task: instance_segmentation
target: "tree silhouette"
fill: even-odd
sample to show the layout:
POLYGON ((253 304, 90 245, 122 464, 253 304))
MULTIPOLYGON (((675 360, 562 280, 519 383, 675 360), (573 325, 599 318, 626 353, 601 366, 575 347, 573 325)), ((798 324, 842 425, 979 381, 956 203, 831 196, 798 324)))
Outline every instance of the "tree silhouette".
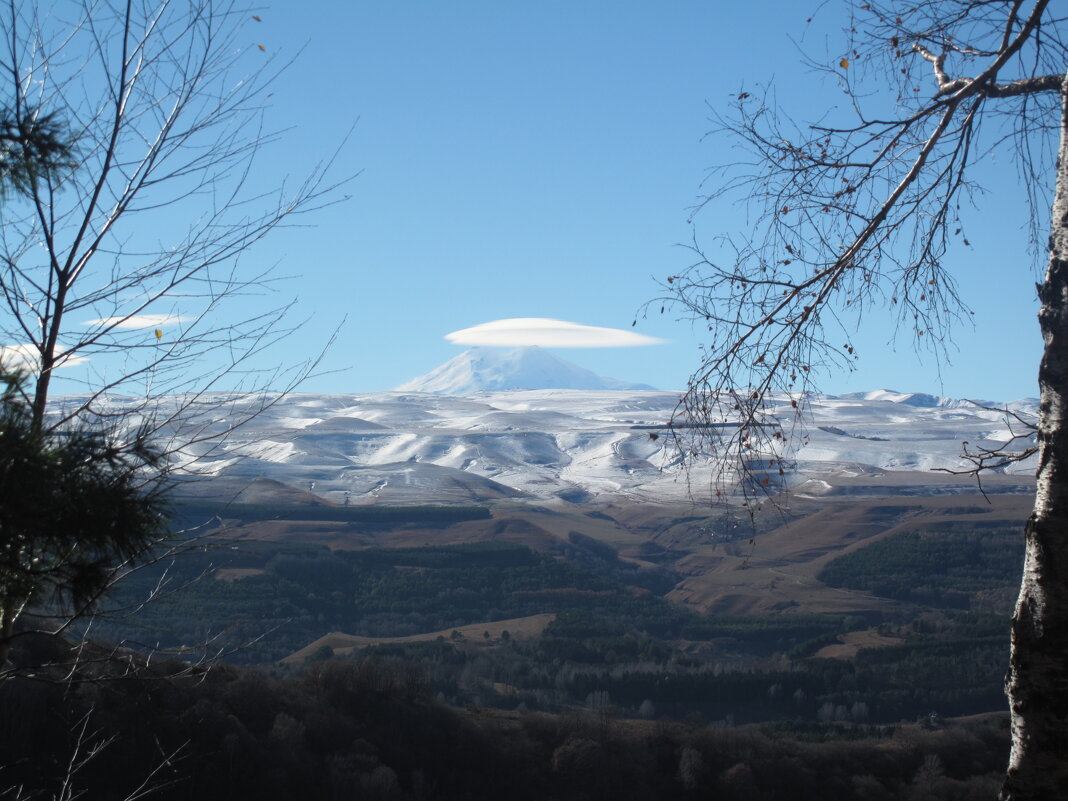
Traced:
POLYGON ((777 488, 790 428, 766 423, 801 414, 815 374, 853 362, 848 320, 887 307, 918 345, 944 357, 949 328, 964 310, 944 257, 954 243, 967 244, 958 213, 962 203, 975 197, 974 167, 994 155, 1014 159, 1032 203, 1032 241, 1048 255, 1048 268, 1039 289, 1039 321, 1045 347, 1039 370, 1040 408, 1036 438, 1015 452, 970 452, 975 471, 1038 454, 1036 503, 1026 528, 1027 552, 1021 591, 1013 622, 1011 667, 1007 682, 1012 712, 1013 745, 1003 799, 1068 798, 1068 568, 1068 211, 1068 41, 1064 5, 1043 0, 852 2, 845 23, 845 44, 830 65, 812 65, 836 75, 849 97, 849 118, 832 111, 818 124, 798 124, 759 93, 740 92, 732 115, 718 122, 748 154, 720 171, 708 203, 742 197, 757 219, 753 234, 728 238, 735 258, 722 265, 700 253, 697 264, 666 281, 666 300, 707 325, 708 346, 675 416, 677 438, 691 457, 712 450, 732 465, 747 497, 777 488))
POLYGON ((276 228, 337 198, 323 162, 292 186, 256 170, 256 156, 279 137, 264 127, 263 110, 277 69, 267 47, 248 40, 245 30, 260 20, 232 0, 125 0, 117 3, 65 0, 61 4, 9 1, 0 6, 0 379, 3 383, 0 459, 0 668, 8 657, 18 617, 31 607, 56 614, 44 630, 57 634, 97 607, 102 594, 140 559, 185 548, 168 541, 162 497, 176 471, 283 396, 316 367, 319 353, 298 364, 257 367, 256 360, 292 330, 288 303, 252 313, 234 308, 239 298, 274 291, 271 267, 246 267, 247 251, 276 228), (90 366, 75 395, 53 404, 55 370, 87 360, 90 366), (113 404, 109 394, 128 393, 124 404, 113 404))

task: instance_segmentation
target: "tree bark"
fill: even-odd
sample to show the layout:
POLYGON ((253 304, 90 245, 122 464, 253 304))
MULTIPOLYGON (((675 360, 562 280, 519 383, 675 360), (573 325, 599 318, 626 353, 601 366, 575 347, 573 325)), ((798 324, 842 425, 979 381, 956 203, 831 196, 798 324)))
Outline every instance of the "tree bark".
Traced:
POLYGON ((1012 714, 1012 746, 1006 780, 1000 797, 1005 801, 1068 799, 1068 75, 1061 85, 1062 116, 1056 182, 1051 218, 1049 266, 1043 283, 1039 287, 1039 321, 1045 345, 1039 372, 1040 402, 1038 435, 1039 457, 1035 505, 1025 529, 1026 551, 1021 589, 1013 620, 1011 665, 1005 682, 1012 714))
POLYGON ((11 599, 7 598, 0 601, 4 605, 0 610, 0 671, 6 668, 11 648, 11 641, 14 631, 14 623, 15 619, 14 604, 11 599))

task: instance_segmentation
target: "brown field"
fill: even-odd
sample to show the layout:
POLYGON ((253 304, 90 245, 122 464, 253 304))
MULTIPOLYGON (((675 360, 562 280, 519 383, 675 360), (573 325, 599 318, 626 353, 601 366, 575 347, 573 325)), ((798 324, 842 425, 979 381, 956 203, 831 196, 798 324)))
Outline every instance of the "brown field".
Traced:
POLYGON ((247 578, 251 576, 264 574, 265 570, 257 568, 220 568, 214 572, 214 578, 219 581, 232 582, 247 578))
POLYGON ((523 639, 540 635, 555 618, 555 614, 541 614, 532 616, 489 622, 483 622, 437 631, 418 634, 405 637, 365 637, 337 632, 329 633, 280 661, 284 663, 299 664, 325 645, 333 649, 335 655, 342 656, 351 655, 354 651, 374 645, 425 642, 432 642, 441 637, 447 640, 460 639, 475 645, 492 645, 500 642, 503 632, 507 630, 512 638, 523 639))
POLYGON ((377 547, 420 547, 436 545, 450 545, 488 541, 509 541, 542 551, 549 550, 558 540, 556 536, 530 521, 494 509, 492 518, 488 520, 463 521, 446 527, 422 528, 416 526, 385 530, 327 521, 274 520, 232 524, 220 532, 220 536, 235 539, 250 539, 262 541, 298 541, 303 543, 320 545, 337 550, 358 550, 377 547))
POLYGON ((726 543, 689 540, 683 545, 691 552, 674 563, 685 576, 668 597, 708 612, 726 614, 762 613, 784 611, 843 614, 890 610, 900 604, 862 592, 826 587, 815 577, 830 560, 898 532, 920 529, 935 530, 954 525, 1005 526, 1022 525, 1030 510, 1032 498, 1025 494, 991 495, 989 504, 975 491, 969 494, 914 497, 896 495, 829 498, 795 501, 790 511, 793 519, 749 539, 726 543))
POLYGON ((855 657, 858 651, 864 648, 877 648, 903 644, 904 640, 879 634, 875 628, 862 631, 850 632, 839 636, 839 642, 825 646, 813 655, 820 658, 851 659, 855 657))
MULTIPOLYGON (((827 587, 815 578, 824 565, 836 557, 901 531, 959 526, 1021 526, 1030 511, 1032 478, 994 475, 983 481, 992 493, 985 499, 969 478, 937 473, 875 473, 850 477, 825 476, 820 498, 806 495, 803 487, 759 511, 756 537, 747 519, 741 517, 731 537, 713 533, 725 514, 699 501, 661 505, 610 498, 579 505, 557 500, 547 505, 508 499, 491 504, 492 518, 437 528, 402 527, 393 530, 363 529, 359 526, 327 522, 267 521, 232 526, 224 532, 230 537, 313 543, 336 549, 445 545, 496 540, 518 543, 543 552, 556 550, 574 531, 615 547, 621 558, 650 568, 657 564, 677 571, 683 577, 668 598, 708 613, 731 614, 791 612, 845 614, 892 610, 901 604, 865 593, 827 587)), ((219 577, 229 581, 241 577, 236 574, 219 577)))

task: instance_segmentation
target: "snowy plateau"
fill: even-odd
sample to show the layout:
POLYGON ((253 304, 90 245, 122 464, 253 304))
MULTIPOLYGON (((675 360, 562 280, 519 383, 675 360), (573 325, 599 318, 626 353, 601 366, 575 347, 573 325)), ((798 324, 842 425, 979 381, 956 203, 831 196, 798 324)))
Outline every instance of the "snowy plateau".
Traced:
MULTIPOLYGON (((176 441, 198 440, 179 454, 189 473, 211 480, 183 483, 184 492, 232 498, 254 483, 276 487, 284 498, 341 504, 478 503, 509 499, 539 503, 603 501, 671 504, 707 500, 710 487, 718 484, 720 464, 712 458, 696 459, 684 470, 669 425, 681 393, 622 386, 535 348, 503 352, 476 347, 398 391, 354 394, 293 394, 280 398, 242 397, 200 396, 196 403, 203 416, 187 422, 186 432, 171 432, 176 441), (511 385, 567 385, 570 379, 588 383, 592 378, 605 383, 577 388, 504 389, 511 385), (252 418, 235 429, 232 421, 252 418)), ((864 393, 809 396, 805 417, 796 421, 789 397, 773 398, 768 411, 784 432, 786 476, 773 478, 773 487, 788 488, 795 497, 876 494, 929 495, 976 492, 974 478, 934 471, 965 468, 961 447, 994 449, 1027 430, 1019 420, 969 401, 882 390, 864 393)), ((988 492, 1033 492, 1034 458, 984 479, 988 492)), ((137 399, 109 396, 97 410, 113 413, 139 406, 137 399)), ((1033 421, 1038 402, 1024 399, 1007 405, 1022 421, 1033 421)))
MULTIPOLYGON (((585 501, 664 503, 705 499, 719 469, 713 460, 700 460, 684 471, 667 426, 679 398, 678 392, 635 390, 567 390, 541 389, 450 395, 396 392, 341 395, 292 394, 218 440, 188 447, 189 469, 210 480, 186 485, 195 494, 238 493, 258 479, 267 479, 336 504, 478 503, 512 499, 544 503, 585 501)), ((789 469, 784 480, 795 495, 890 494, 924 495, 975 491, 974 479, 931 471, 963 467, 961 442, 990 449, 1008 441, 1020 424, 1008 425, 1004 414, 961 401, 879 391, 864 394, 812 397, 807 418, 797 428, 784 455, 789 469)), ((983 482, 994 492, 1029 492, 1033 487, 1034 464, 1029 460, 983 482)), ((252 409, 253 400, 232 402, 201 433, 222 433, 233 419, 252 409)), ((793 426, 788 399, 772 403, 786 430, 793 426)), ((1009 404, 1025 420, 1034 412, 1034 402, 1009 404)))

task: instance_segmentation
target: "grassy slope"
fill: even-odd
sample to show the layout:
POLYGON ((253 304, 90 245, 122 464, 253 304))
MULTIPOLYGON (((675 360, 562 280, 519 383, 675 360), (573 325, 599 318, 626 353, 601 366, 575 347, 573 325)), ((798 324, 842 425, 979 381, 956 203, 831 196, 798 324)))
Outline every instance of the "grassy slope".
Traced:
POLYGON ((448 640, 459 638, 477 645, 484 643, 488 645, 500 643, 504 632, 508 632, 509 637, 523 639, 540 635, 555 618, 556 614, 541 614, 489 622, 483 622, 404 637, 365 637, 337 632, 331 632, 282 660, 285 664, 301 665, 325 646, 338 656, 348 656, 361 649, 372 646, 436 641, 439 637, 448 640))

